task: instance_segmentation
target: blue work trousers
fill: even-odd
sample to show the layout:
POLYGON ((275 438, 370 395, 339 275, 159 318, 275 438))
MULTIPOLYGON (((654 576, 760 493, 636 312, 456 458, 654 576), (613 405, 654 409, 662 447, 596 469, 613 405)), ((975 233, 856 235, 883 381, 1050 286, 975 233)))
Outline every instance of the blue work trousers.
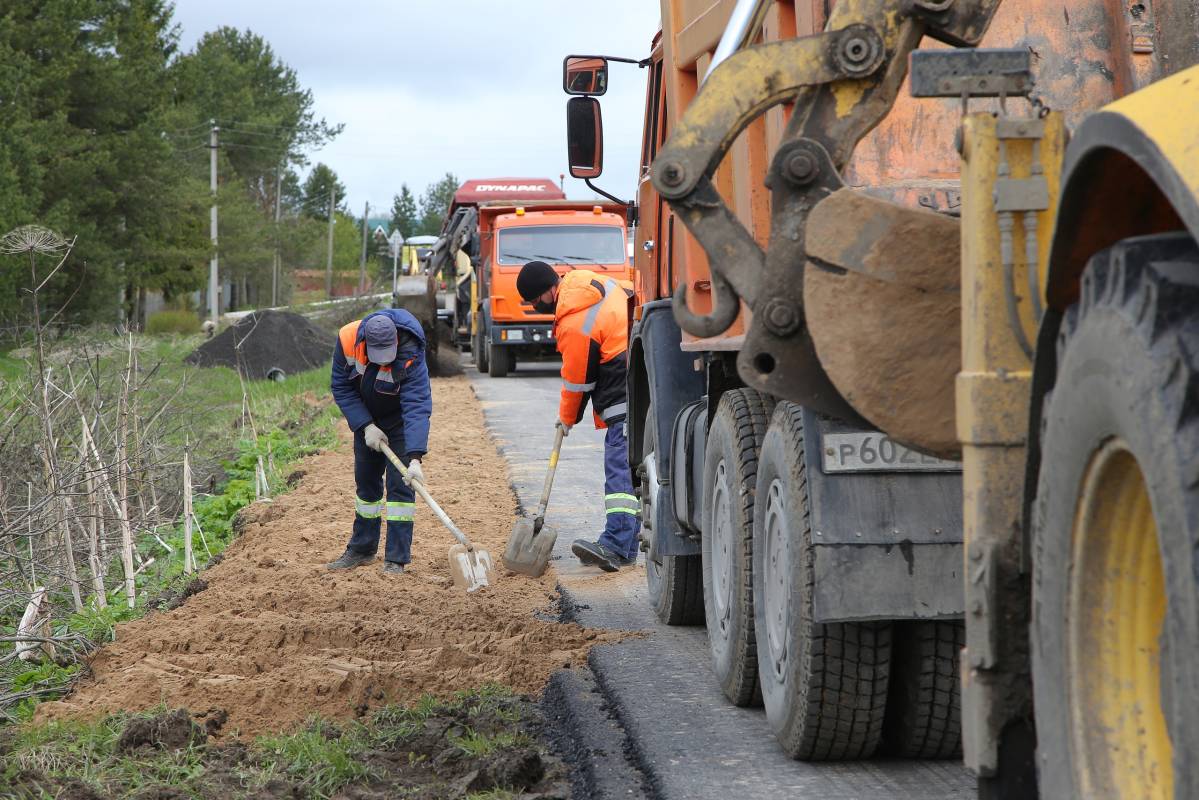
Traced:
MULTIPOLYGON (((354 433, 355 480, 356 484, 355 519, 348 549, 361 555, 374 555, 378 549, 382 521, 387 523, 385 560, 403 564, 410 563, 415 507, 413 489, 404 483, 399 472, 387 459, 385 455, 368 447, 364 439, 364 428, 354 433)), ((387 433, 390 447, 407 467, 408 460, 404 453, 403 429, 401 424, 387 433)))
POLYGON ((606 524, 599 543, 625 558, 636 558, 639 547, 638 535, 640 530, 639 502, 634 493, 631 471, 628 462, 627 441, 624 422, 610 425, 606 430, 604 451, 606 524))

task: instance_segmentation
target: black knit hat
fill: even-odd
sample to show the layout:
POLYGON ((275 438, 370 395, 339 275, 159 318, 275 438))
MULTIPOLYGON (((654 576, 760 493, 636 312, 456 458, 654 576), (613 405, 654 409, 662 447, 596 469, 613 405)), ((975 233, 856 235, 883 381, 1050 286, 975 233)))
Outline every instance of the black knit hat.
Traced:
POLYGON ((517 290, 524 301, 531 302, 559 283, 559 277, 552 267, 543 261, 530 261, 523 266, 517 278, 517 290))

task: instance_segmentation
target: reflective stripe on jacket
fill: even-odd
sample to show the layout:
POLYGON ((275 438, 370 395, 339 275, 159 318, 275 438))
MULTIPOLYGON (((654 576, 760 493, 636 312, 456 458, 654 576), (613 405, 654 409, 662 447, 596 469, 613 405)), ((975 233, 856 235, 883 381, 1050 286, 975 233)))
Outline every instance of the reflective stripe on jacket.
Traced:
POLYGON ((425 338, 421 325, 409 312, 399 309, 386 309, 367 316, 381 314, 390 318, 396 326, 400 344, 396 361, 389 365, 375 365, 368 362, 362 328, 362 320, 348 324, 340 329, 332 360, 331 387, 334 398, 352 430, 356 431, 373 422, 386 432, 402 424, 406 455, 419 456, 426 452, 432 403, 429 376, 425 358, 425 338))
POLYGON ((628 300, 633 295, 631 282, 617 280, 586 270, 576 270, 567 273, 560 281, 554 332, 558 350, 562 356, 562 387, 559 413, 561 421, 574 425, 581 420, 585 406, 590 397, 597 429, 624 421, 627 410, 625 384, 629 317, 628 300))

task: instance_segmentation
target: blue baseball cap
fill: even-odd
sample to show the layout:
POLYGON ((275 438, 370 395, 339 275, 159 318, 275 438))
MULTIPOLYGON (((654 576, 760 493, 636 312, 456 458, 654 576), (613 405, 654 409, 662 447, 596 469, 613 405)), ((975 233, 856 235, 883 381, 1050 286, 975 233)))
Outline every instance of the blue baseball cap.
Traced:
POLYGON ((390 364, 396 360, 398 349, 398 336, 396 327, 392 320, 384 315, 380 314, 368 318, 364 325, 364 336, 367 347, 367 355, 370 362, 381 365, 390 364))

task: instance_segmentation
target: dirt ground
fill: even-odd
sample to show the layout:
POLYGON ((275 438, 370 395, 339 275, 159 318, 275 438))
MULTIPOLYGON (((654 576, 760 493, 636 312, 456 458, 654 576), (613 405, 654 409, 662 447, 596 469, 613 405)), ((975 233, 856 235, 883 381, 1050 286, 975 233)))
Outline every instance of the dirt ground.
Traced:
MULTIPOLYGON (((440 696, 496 681, 518 692, 538 692, 554 670, 582 664, 591 645, 620 638, 620 633, 596 631, 552 621, 556 595, 553 569, 539 580, 513 575, 501 567, 496 585, 467 596, 451 587, 446 554, 453 540, 418 499, 412 566, 404 576, 383 576, 380 561, 349 572, 328 572, 324 564, 342 553, 353 521, 354 489, 348 434, 339 449, 312 457, 299 466, 302 476, 289 494, 245 509, 242 534, 219 563, 203 574, 208 587, 175 609, 120 626, 115 641, 93 656, 90 674, 67 699, 40 706, 38 720, 151 708, 163 702, 168 708, 222 709, 229 714, 221 733, 253 734, 290 728, 316 713, 335 719, 356 717, 387 703, 407 703, 428 692, 440 696)), ((431 493, 477 545, 490 550, 497 564, 515 518, 516 504, 508 485, 506 465, 484 428, 481 410, 466 378, 460 376, 434 379, 434 413, 426 472, 431 493)))

